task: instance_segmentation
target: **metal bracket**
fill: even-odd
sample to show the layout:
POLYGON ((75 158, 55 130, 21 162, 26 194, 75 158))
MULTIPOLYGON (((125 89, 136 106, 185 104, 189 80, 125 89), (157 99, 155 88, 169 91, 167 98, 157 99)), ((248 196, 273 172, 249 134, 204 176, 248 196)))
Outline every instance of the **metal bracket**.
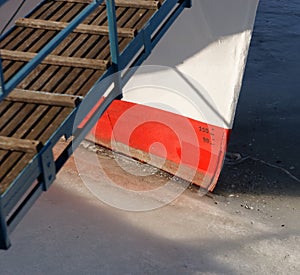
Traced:
POLYGON ((56 177, 56 169, 52 149, 49 145, 43 152, 41 152, 40 158, 41 162, 42 172, 41 180, 42 180, 44 186, 43 190, 46 191, 47 191, 55 179, 56 177))
POLYGON ((152 51, 152 47, 151 34, 149 32, 147 27, 146 27, 143 32, 143 38, 144 46, 144 50, 146 55, 150 55, 152 51))

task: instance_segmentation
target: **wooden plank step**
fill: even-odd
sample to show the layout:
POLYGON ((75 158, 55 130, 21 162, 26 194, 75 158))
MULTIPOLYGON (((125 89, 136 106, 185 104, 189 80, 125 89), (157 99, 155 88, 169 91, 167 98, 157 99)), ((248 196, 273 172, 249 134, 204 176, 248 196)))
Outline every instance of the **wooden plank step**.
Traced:
MULTIPOLYGON (((153 9, 155 10, 159 8, 160 6, 160 1, 134 0, 115 0, 115 5, 118 7, 132 8, 149 9, 153 9)), ((66 2, 75 3, 88 4, 92 2, 92 0, 55 0, 58 2, 66 2)))
MULTIPOLYGON (((67 27, 69 23, 65 22, 60 22, 47 20, 43 20, 26 18, 20 18, 15 23, 17 26, 33 28, 38 29, 53 30, 58 31, 63 29, 67 27)), ((109 31, 107 26, 101 26, 84 24, 80 24, 77 28, 73 30, 73 32, 85 34, 104 35, 108 35, 109 31)), ((134 38, 136 31, 135 29, 127 28, 118 28, 118 36, 121 37, 130 38, 134 38)))
POLYGON ((160 3, 159 1, 155 1, 137 0, 115 0, 115 5, 119 7, 128 7, 132 8, 149 9, 155 9, 155 10, 159 8, 160 7, 160 3))
POLYGON ((20 102, 26 103, 46 105, 65 107, 69 107, 73 108, 77 106, 81 101, 84 97, 70 95, 66 94, 61 94, 38 91, 19 89, 15 89, 3 100, 7 101, 20 102))
POLYGON ((0 149, 2 150, 17 151, 27 153, 37 153, 43 146, 41 142, 39 141, 25 139, 21 139, 10 137, 0 136, 0 149))
MULTIPOLYGON (((73 57, 69 57, 53 55, 49 55, 40 63, 50 65, 54 65, 70 67, 101 70, 106 70, 109 64, 109 62, 105 60, 98 60, 82 58, 73 57)), ((3 50, 0 50, 0 55, 2 59, 7 60, 21 61, 25 62, 29 61, 37 55, 37 53, 17 51, 5 50, 1 49, 3 50)))

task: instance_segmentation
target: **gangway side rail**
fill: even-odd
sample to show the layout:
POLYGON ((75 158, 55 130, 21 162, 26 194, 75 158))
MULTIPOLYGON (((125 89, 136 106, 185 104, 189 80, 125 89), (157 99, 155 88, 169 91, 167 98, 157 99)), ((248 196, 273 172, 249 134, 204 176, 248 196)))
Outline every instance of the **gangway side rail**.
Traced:
MULTIPOLYGON (((0 196, 0 249, 8 249, 10 245, 9 235, 41 194, 45 191, 47 191, 55 179, 56 175, 97 121, 114 99, 121 96, 121 89, 131 77, 135 70, 129 70, 130 67, 139 66, 150 55, 153 48, 183 10, 191 5, 191 0, 168 0, 160 1, 161 5, 154 13, 149 20, 125 48, 121 53, 119 53, 118 36, 114 0, 106 0, 106 11, 107 11, 110 46, 111 64, 106 71, 84 97, 80 103, 76 104, 72 110, 56 130, 32 158, 30 162, 24 168, 0 196), (62 136, 69 138, 69 143, 60 155, 54 160, 52 149, 62 136), (121 77, 119 73, 117 78, 111 76, 119 70, 127 69, 127 72, 121 77), (113 83, 115 88, 103 99, 104 94, 113 83), (82 122, 87 116, 93 109, 93 114, 89 116, 85 122, 83 127, 79 127, 82 122), (99 106, 97 104, 102 98, 103 100, 99 106)), ((26 65, 26 70, 19 71, 17 76, 9 86, 4 82, 2 72, 1 75, 3 98, 9 94, 28 73, 27 69, 32 71, 64 38, 62 37, 67 35, 84 20, 83 14, 79 14, 68 26, 58 34, 54 40, 49 44, 26 65)), ((103 1, 99 0, 89 4, 83 13, 90 13, 103 1)))

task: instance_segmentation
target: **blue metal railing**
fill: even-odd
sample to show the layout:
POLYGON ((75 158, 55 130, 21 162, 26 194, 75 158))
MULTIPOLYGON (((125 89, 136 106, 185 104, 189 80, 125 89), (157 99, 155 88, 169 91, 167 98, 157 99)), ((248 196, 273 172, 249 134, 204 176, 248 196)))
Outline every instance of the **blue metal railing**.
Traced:
MULTIPOLYGON (((0 195, 0 248, 7 248, 11 245, 8 236, 8 231, 12 231, 21 218, 38 197, 42 191, 46 191, 54 180, 56 172, 56 166, 53 159, 52 150, 53 145, 58 141, 59 136, 65 134, 71 135, 72 131, 72 123, 75 112, 73 112, 64 126, 70 130, 63 129, 56 131, 54 135, 50 139, 27 167, 15 180, 8 190, 2 195, 0 195), (8 220, 6 222, 6 217, 32 184, 32 182, 42 173, 42 181, 40 185, 37 185, 8 220)), ((101 4, 105 1, 103 0, 94 0, 78 15, 69 23, 67 27, 58 33, 45 47, 40 50, 38 54, 23 67, 5 84, 4 79, 2 61, 0 56, 0 102, 27 76, 44 60, 46 56, 50 54, 63 40, 101 4)), ((113 66, 116 71, 118 69, 119 51, 115 7, 115 0, 106 0, 108 21, 109 25, 109 32, 110 46, 113 66)), ((7 1, 1 0, 0 5, 7 1)), ((119 84, 116 86, 119 88, 119 84)))

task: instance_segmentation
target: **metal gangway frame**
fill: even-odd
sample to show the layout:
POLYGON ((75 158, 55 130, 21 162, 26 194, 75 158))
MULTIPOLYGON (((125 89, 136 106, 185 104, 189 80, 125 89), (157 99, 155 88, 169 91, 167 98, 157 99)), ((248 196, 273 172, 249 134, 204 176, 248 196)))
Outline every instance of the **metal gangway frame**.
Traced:
MULTIPOLYGON (((191 5, 191 0, 175 0, 153 1, 159 3, 159 8, 145 25, 135 36, 122 52, 119 51, 115 0, 105 0, 108 25, 111 61, 105 72, 90 90, 85 97, 75 104, 73 110, 47 141, 43 144, 38 144, 38 150, 29 163, 0 196, 0 249, 8 249, 11 245, 9 235, 41 194, 49 189, 59 171, 78 146, 95 124, 114 99, 122 97, 122 87, 126 84, 137 68, 150 55, 152 50, 183 10, 191 5), (70 141, 61 154, 55 160, 53 156, 53 148, 63 135, 70 141), (101 103, 96 105, 110 86, 114 87, 101 103), (120 71, 126 72, 113 77, 109 77, 120 71), (78 127, 85 118, 86 120, 83 127, 78 127), (93 113, 86 118, 92 109, 93 113)), ((100 5, 104 4, 104 0, 90 0, 88 5, 62 30, 8 81, 4 81, 2 61, 0 57, 0 101, 4 100, 18 85, 28 75, 89 15, 100 5)), ((28 16, 36 9, 46 1, 43 0, 28 16)), ((126 0, 130 2, 144 2, 142 1, 126 0)), ((1 41, 9 32, 1 36, 1 41)), ((0 5, 7 1, 1 0, 0 5)), ((5 137, 1 137, 6 141, 5 137)))

